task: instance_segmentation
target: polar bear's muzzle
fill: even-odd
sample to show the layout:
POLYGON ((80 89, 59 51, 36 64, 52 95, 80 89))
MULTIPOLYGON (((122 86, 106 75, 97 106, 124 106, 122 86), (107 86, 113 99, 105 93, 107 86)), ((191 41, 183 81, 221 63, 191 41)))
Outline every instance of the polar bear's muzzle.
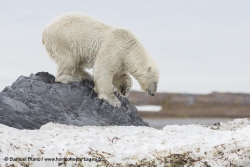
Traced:
POLYGON ((149 90, 147 92, 150 96, 154 96, 156 93, 156 91, 153 92, 149 90))
POLYGON ((155 94, 156 93, 152 93, 148 92, 149 95, 154 96, 155 94))
POLYGON ((154 83, 149 85, 149 86, 146 90, 146 91, 150 96, 154 96, 156 93, 157 89, 157 85, 154 81, 154 83))

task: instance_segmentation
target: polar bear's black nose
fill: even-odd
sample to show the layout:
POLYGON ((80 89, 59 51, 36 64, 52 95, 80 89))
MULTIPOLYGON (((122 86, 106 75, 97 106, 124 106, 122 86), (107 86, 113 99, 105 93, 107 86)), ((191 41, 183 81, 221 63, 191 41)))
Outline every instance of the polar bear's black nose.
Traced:
POLYGON ((151 96, 154 96, 156 94, 154 93, 149 90, 148 91, 147 93, 151 96))
POLYGON ((155 94, 150 93, 152 94, 149 95, 154 96, 155 94))
POLYGON ((149 86, 146 90, 146 91, 150 96, 154 96, 156 93, 156 86, 154 85, 149 85, 149 86))

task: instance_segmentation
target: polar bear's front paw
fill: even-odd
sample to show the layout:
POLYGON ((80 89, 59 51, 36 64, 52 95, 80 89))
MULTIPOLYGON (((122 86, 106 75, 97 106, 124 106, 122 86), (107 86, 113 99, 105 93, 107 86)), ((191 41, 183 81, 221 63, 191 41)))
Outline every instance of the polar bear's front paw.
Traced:
POLYGON ((109 102, 109 104, 115 107, 120 108, 121 106, 121 102, 119 101, 115 102, 113 101, 114 102, 109 102))
POLYGON ((127 97, 129 94, 130 89, 131 89, 130 85, 126 84, 125 84, 121 86, 120 87, 120 95, 124 97, 127 97))
POLYGON ((99 97, 99 99, 104 99, 105 100, 111 105, 115 107, 116 107, 120 108, 121 106, 121 102, 117 99, 118 98, 114 95, 109 96, 101 94, 97 97, 99 97))

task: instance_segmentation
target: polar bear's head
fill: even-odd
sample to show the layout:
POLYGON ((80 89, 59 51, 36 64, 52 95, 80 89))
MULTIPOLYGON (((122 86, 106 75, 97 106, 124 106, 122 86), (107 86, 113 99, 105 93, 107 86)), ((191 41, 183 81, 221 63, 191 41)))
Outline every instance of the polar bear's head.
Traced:
POLYGON ((132 42, 128 43, 131 45, 129 49, 129 53, 126 57, 125 55, 124 61, 125 69, 138 81, 140 85, 142 90, 149 94, 149 95, 154 96, 156 93, 159 80, 159 70, 157 65, 154 61, 153 59, 147 51, 138 40, 134 37, 133 44, 132 42))
POLYGON ((140 77, 139 75, 138 81, 140 85, 142 90, 148 93, 149 95, 154 96, 156 93, 159 80, 159 71, 157 65, 150 63, 150 66, 147 66, 147 67, 144 71, 140 77))

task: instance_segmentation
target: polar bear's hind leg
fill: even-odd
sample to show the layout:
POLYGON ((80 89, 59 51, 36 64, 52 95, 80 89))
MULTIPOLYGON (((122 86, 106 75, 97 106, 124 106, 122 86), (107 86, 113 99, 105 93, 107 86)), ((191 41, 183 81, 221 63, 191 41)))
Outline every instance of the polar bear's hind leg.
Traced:
POLYGON ((93 80, 93 76, 89 73, 87 71, 83 71, 81 76, 82 80, 94 81, 93 80))
POLYGON ((72 73, 72 72, 74 68, 73 66, 67 65, 66 67, 66 63, 61 63, 63 64, 57 64, 57 72, 55 81, 58 82, 64 83, 68 83, 72 82, 77 81, 77 77, 76 79, 73 74, 72 73))
POLYGON ((80 80, 84 80, 93 81, 93 76, 88 72, 83 69, 85 68, 79 67, 78 67, 74 69, 73 74, 74 76, 80 80))

